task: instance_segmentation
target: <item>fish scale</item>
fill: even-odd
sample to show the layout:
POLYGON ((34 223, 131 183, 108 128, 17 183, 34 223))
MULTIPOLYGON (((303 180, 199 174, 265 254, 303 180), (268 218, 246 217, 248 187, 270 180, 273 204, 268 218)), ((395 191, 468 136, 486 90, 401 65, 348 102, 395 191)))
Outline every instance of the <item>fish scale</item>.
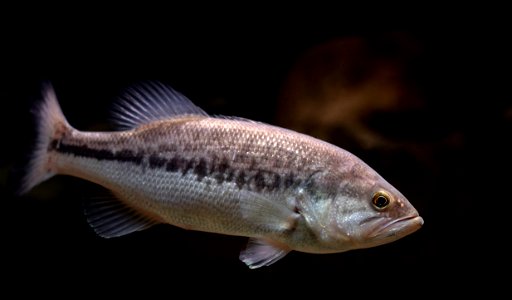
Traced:
POLYGON ((96 201, 91 200, 86 206, 86 215, 91 226, 102 237, 116 237, 148 228, 155 224, 166 223, 188 229, 250 237, 247 248, 241 252, 240 259, 252 268, 273 264, 292 250, 314 253, 331 253, 375 246, 393 241, 417 230, 424 222, 404 196, 361 160, 345 150, 309 136, 267 124, 236 118, 211 117, 185 97, 169 87, 157 82, 151 82, 129 90, 116 106, 116 118, 126 130, 114 132, 82 132, 71 127, 63 116, 52 89, 48 86, 44 91, 44 100, 38 110, 39 138, 22 185, 22 192, 26 192, 34 186, 56 174, 70 175, 94 182, 111 190, 117 199, 96 201))

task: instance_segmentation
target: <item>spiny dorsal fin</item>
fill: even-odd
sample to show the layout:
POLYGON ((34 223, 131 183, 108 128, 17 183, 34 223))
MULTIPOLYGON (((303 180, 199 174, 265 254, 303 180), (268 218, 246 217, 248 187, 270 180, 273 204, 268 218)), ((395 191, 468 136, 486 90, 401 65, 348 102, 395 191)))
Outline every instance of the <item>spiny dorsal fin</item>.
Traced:
POLYGON ((156 121, 168 119, 180 115, 196 115, 207 116, 206 112, 192 103, 188 98, 170 87, 159 82, 149 81, 128 89, 120 98, 114 107, 113 112, 113 121, 122 129, 131 129, 141 125, 156 121))
POLYGON ((133 209, 125 205, 118 200, 113 198, 105 198, 101 199, 92 199, 84 203, 85 214, 90 225, 97 234, 105 238, 119 237, 133 232, 146 229, 158 223, 142 215, 133 209))

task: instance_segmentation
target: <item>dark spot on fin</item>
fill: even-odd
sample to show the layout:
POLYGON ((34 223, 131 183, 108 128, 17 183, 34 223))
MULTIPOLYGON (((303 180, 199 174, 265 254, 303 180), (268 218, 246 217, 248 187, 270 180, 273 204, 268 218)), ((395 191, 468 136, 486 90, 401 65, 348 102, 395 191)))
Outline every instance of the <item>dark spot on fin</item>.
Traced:
POLYGON ((92 199, 84 203, 84 210, 89 224, 97 234, 105 238, 119 237, 133 232, 146 229, 158 223, 155 221, 147 217, 142 215, 135 210, 127 206, 113 197, 112 198, 92 199))

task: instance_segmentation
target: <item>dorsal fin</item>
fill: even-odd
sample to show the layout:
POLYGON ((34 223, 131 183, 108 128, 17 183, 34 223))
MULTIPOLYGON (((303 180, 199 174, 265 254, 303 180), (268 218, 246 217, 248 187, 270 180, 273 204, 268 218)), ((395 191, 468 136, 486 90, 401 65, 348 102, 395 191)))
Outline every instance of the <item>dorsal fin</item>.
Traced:
POLYGON ((168 86, 156 81, 149 81, 130 88, 123 94, 115 105, 113 111, 113 121, 122 129, 131 129, 141 125, 156 121, 168 119, 180 115, 198 115, 207 116, 206 112, 192 103, 188 98, 168 86))
POLYGON ((140 214, 139 212, 125 205, 120 201, 110 196, 109 198, 93 199, 84 203, 85 214, 90 225, 97 234, 105 238, 119 237, 133 232, 143 230, 157 224, 158 222, 140 214))
POLYGON ((236 121, 247 122, 247 123, 258 124, 269 125, 266 123, 249 119, 241 117, 233 116, 215 115, 213 115, 214 118, 221 119, 236 121))

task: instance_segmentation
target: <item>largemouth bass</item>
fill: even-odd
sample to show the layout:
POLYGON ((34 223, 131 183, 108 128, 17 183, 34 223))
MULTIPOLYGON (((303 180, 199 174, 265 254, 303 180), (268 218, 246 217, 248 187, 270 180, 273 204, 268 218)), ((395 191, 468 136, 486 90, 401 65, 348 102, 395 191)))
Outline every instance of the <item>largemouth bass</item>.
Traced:
POLYGON ((149 82, 129 89, 114 108, 115 117, 121 130, 112 132, 82 132, 71 127, 63 115, 51 86, 44 87, 42 103, 37 107, 38 138, 20 193, 28 192, 36 185, 57 174, 75 176, 101 185, 112 191, 116 197, 108 200, 90 200, 85 206, 85 214, 90 225, 98 235, 106 238, 117 237, 148 228, 155 224, 168 223, 185 229, 249 237, 248 246, 240 253, 240 259, 251 268, 267 266, 277 261, 293 250, 311 253, 333 253, 376 246, 394 241, 419 229, 423 223, 423 219, 405 197, 365 163, 352 154, 338 147, 312 137, 289 130, 245 119, 229 117, 211 117, 180 93, 159 82, 149 82))

